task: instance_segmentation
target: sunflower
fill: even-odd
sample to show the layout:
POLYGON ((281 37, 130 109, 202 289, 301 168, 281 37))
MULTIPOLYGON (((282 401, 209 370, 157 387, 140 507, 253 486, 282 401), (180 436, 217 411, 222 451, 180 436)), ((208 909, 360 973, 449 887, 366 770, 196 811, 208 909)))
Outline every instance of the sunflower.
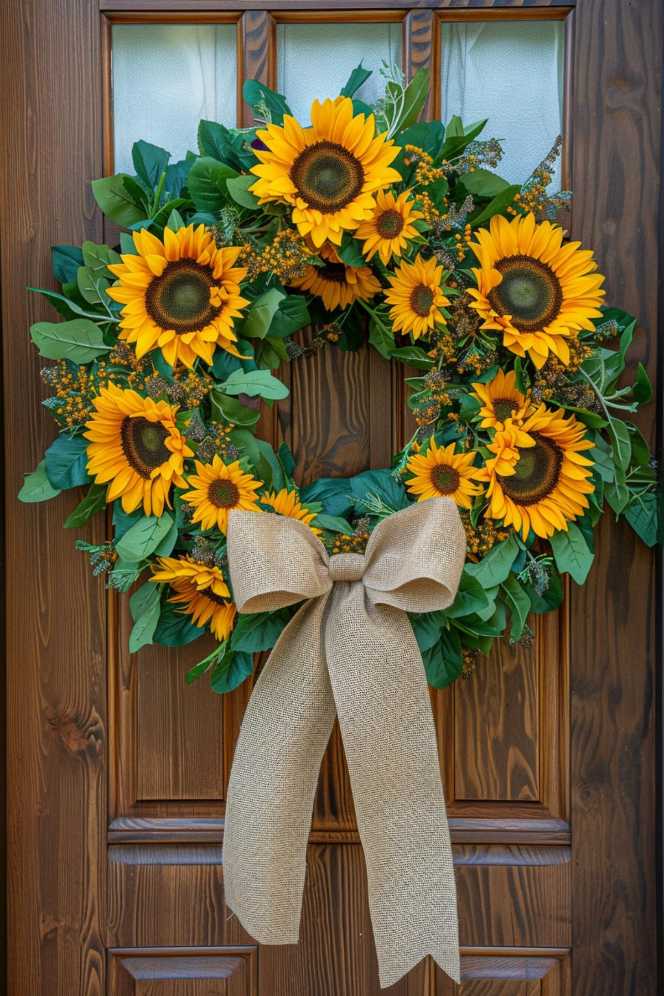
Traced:
POLYGON ((123 304, 120 338, 136 344, 136 353, 139 358, 158 346, 167 362, 173 366, 179 361, 191 368, 198 357, 211 364, 216 345, 238 356, 233 323, 249 302, 240 295, 240 283, 246 275, 246 269, 234 266, 241 251, 238 247, 217 248, 213 234, 202 225, 190 225, 175 231, 165 227, 163 242, 145 229, 132 234, 137 254, 123 254, 121 263, 108 266, 119 282, 106 291, 112 299, 123 304))
POLYGON ((483 403, 479 413, 482 417, 481 427, 499 430, 505 429, 506 420, 521 421, 525 417, 531 406, 529 398, 516 388, 516 372, 499 370, 495 377, 488 383, 473 383, 474 394, 483 403))
POLYGON ((413 456, 408 460, 407 469, 415 475, 406 482, 409 493, 417 495, 417 502, 442 496, 451 498, 459 507, 469 509, 472 503, 471 499, 482 491, 481 487, 473 482, 479 478, 479 470, 473 465, 477 454, 473 451, 462 453, 455 452, 455 443, 440 448, 432 437, 426 454, 413 456))
POLYGON ((108 503, 120 497, 124 511, 131 514, 142 502, 145 515, 161 516, 165 503, 170 507, 169 494, 172 483, 180 487, 187 484, 182 476, 184 458, 194 456, 175 424, 176 408, 165 402, 140 397, 135 391, 108 384, 93 401, 95 412, 86 424, 85 438, 89 440, 87 469, 98 485, 110 482, 106 498, 108 503))
POLYGON ((256 511, 260 511, 255 493, 263 484, 241 469, 239 461, 226 465, 219 456, 215 455, 211 464, 195 463, 197 474, 189 477, 187 483, 194 486, 193 490, 187 492, 181 497, 194 508, 193 523, 200 523, 204 530, 216 527, 223 533, 227 532, 229 511, 234 508, 256 511))
POLYGON ((477 230, 477 242, 471 245, 481 267, 473 269, 477 287, 467 291, 474 299, 471 305, 483 319, 483 328, 502 331, 504 346, 520 357, 529 356, 539 369, 552 351, 565 365, 569 362, 568 338, 575 338, 580 330, 593 331, 593 319, 601 316, 600 308, 604 295, 601 286, 605 278, 597 272, 597 266, 591 251, 581 249, 579 241, 563 244, 564 229, 547 221, 537 224, 533 214, 516 217, 510 222, 498 214, 491 219, 490 228, 477 230))
POLYGON ((437 264, 435 258, 424 260, 419 253, 413 263, 402 262, 394 274, 388 277, 391 287, 385 294, 386 300, 391 306, 390 315, 395 331, 412 334, 414 339, 427 334, 437 324, 446 324, 442 311, 450 302, 441 289, 441 284, 443 277, 443 267, 437 264))
POLYGON ((226 640, 231 633, 236 614, 236 608, 231 600, 230 591, 224 579, 220 568, 200 563, 187 556, 182 558, 159 557, 159 569, 152 567, 153 574, 150 580, 155 583, 167 582, 176 593, 168 601, 182 606, 182 610, 191 616, 195 624, 201 627, 208 625, 214 636, 220 641, 226 640))
POLYGON ((374 213, 374 193, 402 178, 390 165, 401 150, 384 134, 376 135, 374 115, 353 114, 352 99, 342 96, 322 102, 314 100, 311 110, 312 127, 304 128, 290 115, 284 115, 283 125, 269 124, 256 135, 266 147, 253 149, 260 163, 251 170, 258 178, 250 189, 259 199, 261 205, 275 200, 293 205, 292 219, 302 236, 310 236, 315 246, 320 247, 327 239, 339 246, 344 230, 354 230, 374 213))
POLYGON ((498 431, 488 448, 495 456, 488 460, 481 474, 489 483, 487 490, 489 501, 487 515, 514 527, 526 539, 531 529, 539 537, 548 538, 556 531, 568 529, 568 522, 582 514, 589 504, 586 496, 595 490, 591 481, 592 463, 583 453, 594 445, 585 435, 585 427, 572 416, 566 418, 558 412, 541 406, 518 427, 508 421, 503 431, 498 431))
POLYGON ((416 211, 407 191, 396 196, 390 191, 377 193, 376 206, 372 217, 359 225, 355 233, 356 237, 364 241, 363 253, 369 261, 377 253, 386 266, 392 256, 401 256, 407 247, 409 240, 417 237, 419 233, 412 223, 423 216, 422 212, 416 211))
POLYGON ((305 506, 301 502, 297 491, 283 488, 278 492, 272 491, 260 497, 261 503, 271 508, 274 512, 300 521, 309 526, 316 536, 320 534, 322 530, 310 524, 316 517, 316 513, 311 511, 305 506))
POLYGON ((338 308, 345 308, 357 300, 369 300, 381 291, 381 285, 369 267, 356 267, 346 266, 340 259, 332 246, 326 245, 319 250, 320 257, 325 261, 322 267, 306 266, 303 276, 290 282, 292 286, 310 292, 320 298, 326 310, 332 311, 338 308))

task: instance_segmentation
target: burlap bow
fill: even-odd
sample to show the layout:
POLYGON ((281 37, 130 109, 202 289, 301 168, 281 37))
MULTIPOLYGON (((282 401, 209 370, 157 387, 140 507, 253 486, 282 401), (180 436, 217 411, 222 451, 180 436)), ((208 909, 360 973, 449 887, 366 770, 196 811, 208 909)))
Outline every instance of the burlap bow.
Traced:
POLYGON ((451 846, 440 775, 435 733, 423 664, 407 612, 422 613, 446 608, 454 599, 464 561, 465 535, 456 506, 448 499, 433 499, 397 512, 377 525, 364 553, 330 556, 308 527, 287 517, 233 510, 228 533, 229 564, 235 599, 240 612, 270 611, 305 600, 280 637, 251 695, 235 752, 228 793, 223 853, 226 901, 249 933, 264 945, 298 942, 308 838, 321 761, 337 714, 348 763, 360 836, 366 860, 370 911, 378 956, 381 987, 392 985, 429 953, 455 981, 459 980, 458 926, 451 846))

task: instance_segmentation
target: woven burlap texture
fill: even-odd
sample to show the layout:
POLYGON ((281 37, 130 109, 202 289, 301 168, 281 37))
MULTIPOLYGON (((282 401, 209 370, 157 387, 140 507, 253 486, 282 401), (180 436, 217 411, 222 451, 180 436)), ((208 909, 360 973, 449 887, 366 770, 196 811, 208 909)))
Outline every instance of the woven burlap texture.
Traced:
POLYGON ((298 943, 306 862, 306 850, 320 765, 337 714, 349 769, 360 837, 366 860, 370 911, 378 958, 381 988, 393 985, 427 954, 454 980, 459 981, 458 923, 451 846, 440 774, 436 738, 423 662, 407 614, 442 610, 454 600, 465 557, 466 537, 454 502, 441 498, 419 503, 383 519, 372 534, 364 554, 329 555, 308 527, 284 516, 236 510, 230 513, 228 549, 231 580, 238 611, 253 613, 304 602, 284 630, 254 688, 243 721, 230 776, 223 847, 225 899, 247 931, 263 944, 298 943))

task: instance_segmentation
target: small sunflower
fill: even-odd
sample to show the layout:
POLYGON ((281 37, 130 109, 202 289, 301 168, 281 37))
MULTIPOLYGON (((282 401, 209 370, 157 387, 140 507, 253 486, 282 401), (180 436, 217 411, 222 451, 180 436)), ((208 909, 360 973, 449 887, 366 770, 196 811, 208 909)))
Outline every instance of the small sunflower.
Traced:
POLYGON ((97 484, 110 483, 106 499, 108 503, 120 497, 125 513, 131 513, 142 503, 145 515, 161 516, 165 503, 170 507, 169 494, 172 483, 182 488, 186 483, 182 476, 185 457, 193 456, 175 422, 176 408, 165 402, 140 397, 136 392, 109 384, 93 400, 95 412, 86 425, 85 438, 89 440, 87 469, 97 484))
POLYGON ((504 429, 507 420, 520 421, 525 417, 531 406, 529 398, 516 388, 516 372, 499 370, 495 377, 488 383, 473 383, 474 394, 483 403, 479 413, 482 417, 480 427, 498 430, 504 429))
POLYGON ((320 534, 322 530, 310 524, 316 517, 316 513, 311 511, 301 502, 297 491, 283 488, 278 492, 272 491, 260 497, 261 503, 271 508, 274 512, 300 521, 309 526, 316 536, 320 534))
POLYGON ((150 580, 155 583, 167 582, 176 594, 168 599, 173 604, 182 605, 182 610, 192 617, 194 623, 201 627, 207 625, 215 637, 221 642, 228 638, 232 630, 236 614, 236 608, 231 599, 230 591, 219 568, 200 563, 189 557, 159 557, 159 569, 152 567, 153 574, 150 580))
POLYGON ((324 307, 328 312, 339 308, 345 308, 357 300, 369 300, 381 291, 381 285, 369 267, 347 267, 339 258, 332 246, 326 245, 318 253, 325 262, 321 267, 307 266, 302 277, 292 281, 291 285, 299 289, 308 291, 321 299, 324 307))
POLYGON ((242 249, 235 247, 217 248, 213 233, 201 225, 190 225, 175 231, 165 227, 163 242, 145 229, 132 234, 137 254, 123 254, 121 263, 108 266, 119 281, 106 291, 112 299, 123 304, 120 338, 134 344, 139 358, 159 346, 166 361, 173 366, 179 361, 191 368, 198 357, 211 364, 216 345, 238 356, 233 322, 249 302, 240 295, 240 283, 248 271, 234 265, 242 249))
POLYGON ((364 241, 363 253, 369 261, 377 252, 384 265, 388 264, 392 256, 400 257, 408 246, 408 241, 419 236, 413 222, 423 217, 422 212, 415 210, 407 190, 396 197, 391 191, 377 193, 375 210, 371 218, 359 225, 355 233, 356 237, 364 241))
POLYGON ((472 498, 481 493, 482 489, 476 482, 480 472, 474 465, 476 454, 473 450, 463 453, 455 453, 455 443, 440 448, 433 437, 425 455, 418 454, 409 459, 406 469, 416 475, 406 481, 409 492, 417 496, 417 502, 440 496, 451 498, 459 507, 469 509, 472 503, 472 498))
POLYGON ((533 213, 508 221, 498 214, 492 218, 489 229, 479 229, 472 247, 481 267, 473 269, 477 287, 467 291, 474 299, 471 305, 483 319, 483 328, 502 331, 504 346, 520 357, 529 356, 537 368, 541 368, 551 351, 566 365, 569 361, 568 339, 577 337, 579 330, 593 331, 593 319, 601 316, 600 306, 604 297, 603 276, 597 272, 597 265, 591 251, 581 249, 579 241, 563 244, 564 229, 548 221, 537 224, 533 213))
POLYGON ((229 511, 234 508, 256 511, 260 511, 255 492, 262 486, 262 482, 255 479, 241 468, 239 461, 226 465, 219 456, 215 455, 211 464, 195 463, 197 475, 190 476, 187 483, 195 487, 182 495, 183 499, 195 509, 192 522, 201 524, 202 529, 207 530, 216 526, 223 533, 227 532, 229 511))
POLYGON ((498 431, 488 448, 494 455, 482 470, 483 479, 488 481, 487 496, 490 500, 486 515, 512 526, 526 539, 531 529, 538 537, 547 538, 560 530, 567 530, 568 522, 583 514, 589 503, 586 496, 595 490, 591 481, 592 461, 582 454, 594 445, 585 435, 585 427, 572 416, 566 418, 558 412, 541 406, 518 427, 508 421, 503 431, 498 431))
POLYGON ((394 274, 388 277, 391 287, 385 294, 386 300, 391 306, 390 315, 395 331, 412 334, 414 340, 426 334, 437 325, 445 325, 445 320, 442 311, 450 302, 442 290, 443 267, 437 264, 435 258, 423 259, 419 253, 413 263, 402 262, 394 274))
POLYGON ((390 165, 401 150, 384 134, 376 135, 374 115, 354 114, 352 100, 342 96, 324 102, 314 101, 311 110, 312 127, 304 129, 291 115, 285 115, 283 125, 269 124, 256 135, 265 148, 255 147, 254 151, 260 163, 251 170, 258 178, 251 188, 261 204, 278 201, 293 205, 292 219, 302 236, 310 236, 316 248, 328 240, 339 246, 344 231, 353 230, 373 213, 375 192, 401 179, 400 174, 390 165))

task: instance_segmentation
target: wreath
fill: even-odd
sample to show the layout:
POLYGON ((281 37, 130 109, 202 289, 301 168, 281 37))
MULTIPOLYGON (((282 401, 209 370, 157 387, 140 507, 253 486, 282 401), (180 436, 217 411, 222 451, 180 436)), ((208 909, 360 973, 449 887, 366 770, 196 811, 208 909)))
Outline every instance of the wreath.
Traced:
POLYGON ((238 508, 298 519, 313 530, 331 553, 362 551, 374 526, 394 512, 434 496, 450 496, 459 507, 467 537, 467 558, 457 598, 450 609, 411 617, 430 685, 441 687, 471 670, 496 639, 528 640, 531 614, 555 610, 563 598, 562 574, 582 585, 593 562, 593 532, 606 506, 625 519, 648 546, 656 543, 656 480, 648 445, 630 416, 652 397, 644 366, 623 377, 636 319, 604 303, 603 281, 591 251, 569 240, 553 219, 568 195, 548 191, 560 141, 523 185, 508 183, 496 173, 502 153, 499 141, 480 139, 485 123, 418 121, 428 90, 423 71, 407 84, 395 69, 386 69, 385 94, 373 107, 355 97, 369 73, 359 65, 337 98, 312 103, 310 127, 295 121, 283 96, 252 80, 243 89, 259 126, 240 130, 201 120, 198 130, 199 152, 172 163, 168 151, 141 140, 132 147, 135 175, 120 173, 91 183, 96 203, 121 232, 119 245, 55 245, 51 259, 60 290, 40 290, 64 320, 32 325, 31 338, 48 365, 41 371, 59 433, 19 493, 25 502, 45 501, 67 489, 88 487, 64 526, 74 529, 110 509, 108 543, 76 542, 111 588, 130 593, 132 653, 147 644, 184 645, 212 631, 216 648, 190 671, 188 681, 208 672, 215 692, 228 692, 252 673, 254 653, 271 649, 293 611, 236 615, 225 545, 229 510, 238 508), (415 431, 389 468, 298 486, 288 445, 275 449, 256 435, 261 409, 289 395, 274 371, 323 347, 356 350, 367 344, 386 358, 406 364, 415 431))

